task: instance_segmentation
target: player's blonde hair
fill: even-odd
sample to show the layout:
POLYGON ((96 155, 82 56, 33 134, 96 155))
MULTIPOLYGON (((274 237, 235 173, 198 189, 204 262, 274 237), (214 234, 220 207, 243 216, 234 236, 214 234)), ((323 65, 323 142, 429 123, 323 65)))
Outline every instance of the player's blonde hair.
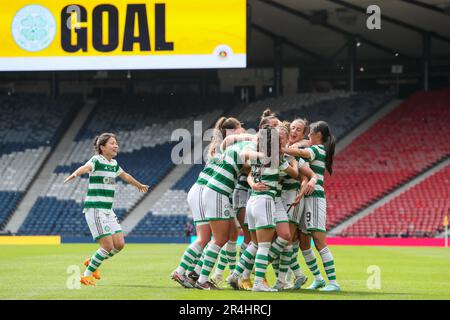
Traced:
POLYGON ((285 132, 289 137, 290 131, 290 125, 291 123, 287 121, 285 121, 281 122, 278 126, 278 129, 285 132))

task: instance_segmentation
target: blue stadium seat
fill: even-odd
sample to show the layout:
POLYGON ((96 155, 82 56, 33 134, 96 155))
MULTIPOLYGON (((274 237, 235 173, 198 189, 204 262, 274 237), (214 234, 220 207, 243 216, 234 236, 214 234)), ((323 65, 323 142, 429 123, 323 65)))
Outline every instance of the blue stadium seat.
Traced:
POLYGON ((2 172, 2 179, 0 183, 0 217, 0 230, 4 228, 10 217, 17 206, 23 194, 37 173, 46 156, 60 139, 82 101, 81 95, 64 95, 56 99, 48 98, 42 95, 30 94, 22 94, 18 95, 0 95, 0 172, 2 172))
MULTIPOLYGON (((49 190, 46 190, 35 204, 18 232, 22 234, 59 234, 67 236, 78 235, 90 235, 82 213, 82 203, 86 192, 87 182, 87 176, 79 178, 76 182, 66 185, 62 184, 64 177, 86 162, 92 155, 92 142, 94 137, 103 132, 113 132, 118 135, 120 150, 117 160, 120 166, 138 180, 149 185, 151 190, 163 179, 174 166, 171 157, 171 151, 175 143, 170 141, 171 132, 178 128, 184 128, 192 124, 193 118, 186 114, 185 110, 191 110, 193 114, 198 114, 215 109, 214 114, 221 114, 225 105, 231 102, 232 98, 226 97, 203 98, 196 96, 138 96, 130 99, 121 96, 109 97, 99 101, 85 123, 77 134, 72 144, 73 148, 65 155, 53 174, 49 190)), ((131 186, 125 184, 118 179, 118 189, 114 209, 120 221, 124 219, 130 211, 144 196, 131 186)))

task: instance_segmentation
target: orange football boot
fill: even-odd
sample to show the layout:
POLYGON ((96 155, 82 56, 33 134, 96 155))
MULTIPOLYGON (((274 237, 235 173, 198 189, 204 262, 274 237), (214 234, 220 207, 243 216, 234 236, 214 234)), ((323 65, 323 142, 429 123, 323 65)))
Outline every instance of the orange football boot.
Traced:
POLYGON ((83 285, 90 286, 95 286, 94 277, 92 276, 82 276, 80 281, 83 285))
MULTIPOLYGON (((98 269, 95 269, 97 270, 93 272, 92 275, 95 279, 100 280, 101 278, 100 273, 98 269)), ((88 267, 90 263, 90 259, 86 259, 84 262, 84 264, 87 268, 88 267)))

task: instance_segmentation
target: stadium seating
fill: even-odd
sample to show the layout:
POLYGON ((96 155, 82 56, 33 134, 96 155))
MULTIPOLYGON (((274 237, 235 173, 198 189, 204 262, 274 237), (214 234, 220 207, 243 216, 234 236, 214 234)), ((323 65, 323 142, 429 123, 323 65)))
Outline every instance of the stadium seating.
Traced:
MULTIPOLYGON (((82 211, 82 204, 87 188, 87 177, 82 177, 70 183, 63 185, 64 178, 89 159, 93 153, 92 142, 94 137, 102 132, 115 132, 118 137, 120 149, 117 161, 122 168, 143 183, 150 185, 150 190, 154 188, 174 166, 171 157, 171 151, 175 143, 170 141, 172 132, 179 128, 191 129, 194 119, 207 117, 216 118, 223 113, 224 103, 229 102, 226 97, 221 101, 217 96, 214 104, 212 99, 203 100, 177 97, 138 97, 134 99, 128 99, 118 96, 100 101, 93 111, 88 120, 78 133, 69 152, 64 156, 60 164, 54 172, 51 180, 35 204, 19 231, 20 234, 47 234, 76 235, 89 235, 82 211), (191 111, 191 116, 181 112, 183 108, 191 111)), ((129 211, 145 196, 133 187, 117 179, 117 194, 114 205, 114 209, 119 219, 123 220, 129 211)))
POLYGON ((248 106, 239 118, 243 120, 246 128, 250 128, 257 129, 259 122, 259 117, 266 107, 270 107, 273 112, 282 120, 286 120, 291 121, 297 118, 306 118, 310 122, 321 120, 326 121, 331 124, 333 133, 337 138, 341 138, 358 124, 374 113, 382 105, 392 99, 392 92, 361 92, 352 94, 336 91, 331 93, 323 94, 323 98, 318 94, 304 94, 278 99, 280 100, 269 99, 248 106), (253 113, 253 117, 247 118, 250 111, 253 113))
POLYGON ((66 95, 54 100, 38 95, 6 95, 0 97, 0 111, 1 115, 0 122, 0 174, 2 178, 0 182, 0 230, 4 228, 23 195, 48 155, 60 139, 68 124, 82 102, 81 96, 73 95, 66 95))
POLYGON ((450 135, 450 90, 427 92, 417 92, 405 101, 392 112, 379 121, 356 139, 335 157, 333 178, 325 177, 325 189, 327 194, 328 208, 327 225, 330 229, 371 203, 387 194, 393 189, 404 183, 446 156, 450 155, 450 145, 447 140, 450 135))
POLYGON ((139 223, 133 230, 130 236, 148 236, 150 235, 156 237, 181 237, 185 235, 185 229, 186 225, 190 220, 186 214, 181 214, 167 216, 161 215, 156 215, 151 212, 149 212, 139 223))
POLYGON ((450 212, 450 164, 401 194, 390 201, 348 227, 342 233, 343 236, 415 236, 419 237, 428 236, 433 236, 443 231, 443 224, 444 216, 450 212))
MULTIPOLYGON (((257 118, 268 105, 283 119, 293 119, 297 117, 306 117, 315 121, 321 119, 328 121, 332 124, 338 138, 344 135, 362 121, 377 110, 383 104, 392 98, 391 93, 375 93, 375 92, 352 94, 337 91, 324 94, 304 94, 276 99, 268 99, 248 105, 238 118, 245 121, 245 128, 255 128, 258 122, 257 118)), ((173 215, 191 215, 186 199, 187 193, 197 178, 204 165, 193 165, 191 169, 172 186, 152 207, 143 222, 138 225, 130 234, 131 236, 138 235, 145 235, 145 227, 149 218, 158 216, 170 221, 173 215)), ((153 229, 147 229, 147 235, 151 234, 153 229)), ((151 220, 155 223, 161 220, 151 220)))
MULTIPOLYGON (((124 169, 153 188, 173 167, 170 154, 173 144, 170 140, 170 133, 176 128, 187 128, 192 126, 192 120, 208 108, 202 106, 197 109, 184 98, 185 109, 193 110, 188 118, 177 104, 172 110, 166 106, 172 104, 170 97, 162 97, 149 101, 150 97, 138 97, 129 101, 119 97, 99 102, 75 139, 70 152, 65 155, 46 188, 19 231, 23 234, 89 235, 84 219, 80 218, 82 202, 88 180, 84 177, 70 184, 62 185, 65 176, 87 160, 92 154, 92 138, 100 132, 113 131, 119 135, 120 153, 117 160, 124 169)), ((325 182, 328 210, 327 228, 330 229, 450 154, 450 146, 446 139, 450 134, 449 90, 431 92, 418 92, 412 96, 357 138, 335 157, 333 177, 327 175, 325 182)), ((246 127, 254 127, 260 114, 270 100, 270 107, 283 119, 306 117, 311 121, 324 120, 330 123, 333 132, 339 140, 393 97, 390 93, 362 92, 351 94, 340 92, 334 92, 321 97, 317 94, 266 100, 246 107, 239 119, 244 121, 246 127)), ((195 165, 172 186, 149 210, 148 214, 132 231, 130 235, 143 235, 184 236, 185 226, 191 216, 186 200, 187 192, 194 182, 204 165, 195 165), (162 232, 161 226, 173 225, 173 230, 162 232)), ((119 181, 115 210, 121 220, 128 212, 143 198, 134 188, 119 181)), ((358 224, 354 229, 345 230, 344 234, 372 235, 377 234, 405 234, 405 225, 391 229, 381 230, 365 229, 358 224)), ((418 227, 408 231, 424 234, 437 231, 434 225, 423 227, 418 223, 412 223, 418 227)), ((4 184, 11 184, 4 194, 0 192, 0 201, 17 196, 11 182, 5 179, 4 184)), ((223 107, 212 111, 214 116, 222 114, 223 107)), ((0 171, 13 166, 0 164, 0 171)))
POLYGON ((187 193, 191 187, 197 179, 200 173, 203 169, 204 168, 204 164, 200 165, 201 164, 194 164, 190 169, 183 177, 181 177, 173 187, 174 190, 178 190, 183 191, 187 193))
POLYGON ((239 119, 247 124, 251 123, 255 123, 266 108, 269 108, 278 114, 295 110, 313 105, 322 101, 331 101, 338 98, 344 98, 352 96, 352 93, 341 91, 332 91, 327 93, 306 93, 275 98, 269 98, 257 101, 248 105, 239 116, 239 119))
POLYGON ((56 99, 52 99, 41 95, 23 94, 22 95, 0 96, 0 109, 2 116, 0 122, 0 143, 2 147, 0 151, 0 155, 23 151, 44 146, 52 147, 58 142, 67 125, 82 101, 81 96, 75 95, 65 95, 56 99))
POLYGON ((0 225, 0 229, 4 228, 11 214, 16 207, 20 199, 22 198, 23 192, 15 191, 16 192, 10 191, 0 191, 0 219, 1 223, 0 225))
POLYGON ((197 178, 204 165, 195 164, 186 174, 178 180, 172 188, 165 192, 163 196, 155 203, 146 215, 130 233, 129 236, 147 236, 180 237, 185 235, 185 226, 188 221, 193 223, 192 215, 187 202, 187 193, 197 178), (163 227, 168 225, 171 226, 170 232, 163 227))
POLYGON ((392 99, 392 92, 360 92, 345 96, 338 96, 332 100, 324 100, 308 106, 302 106, 298 108, 279 113, 280 119, 285 119, 292 120, 299 117, 308 119, 310 123, 321 120, 328 122, 331 127, 333 135, 338 139, 342 138, 346 134, 367 118, 378 110, 382 106, 392 99))

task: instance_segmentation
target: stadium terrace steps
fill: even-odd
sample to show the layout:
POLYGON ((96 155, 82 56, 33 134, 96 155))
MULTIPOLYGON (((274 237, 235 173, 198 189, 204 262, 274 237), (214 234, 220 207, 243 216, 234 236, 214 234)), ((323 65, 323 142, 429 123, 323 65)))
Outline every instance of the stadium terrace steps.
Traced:
MULTIPOLYGON (((361 236, 373 236, 374 232, 370 234, 352 234, 355 225, 361 224, 365 217, 369 217, 376 214, 378 209, 390 204, 392 202, 399 201, 409 192, 420 186, 423 182, 432 178, 437 174, 445 175, 447 171, 447 179, 450 179, 449 171, 450 161, 450 157, 448 157, 431 166, 412 179, 394 190, 385 193, 385 196, 374 202, 358 213, 352 216, 348 219, 329 231, 330 235, 338 236, 346 234, 361 236)), ((392 214, 399 220, 402 218, 397 211, 392 214)), ((439 188, 445 188, 445 185, 439 185, 439 188)), ((373 225, 373 229, 378 226, 373 225)), ((450 185, 448 185, 449 189, 450 185)))
POLYGON ((81 109, 72 122, 64 135, 52 153, 46 157, 46 161, 36 177, 30 186, 28 191, 23 198, 5 229, 15 233, 17 232, 36 202, 39 196, 49 182, 51 178, 52 173, 56 168, 64 155, 68 151, 75 136, 90 114, 96 101, 88 101, 81 109))

